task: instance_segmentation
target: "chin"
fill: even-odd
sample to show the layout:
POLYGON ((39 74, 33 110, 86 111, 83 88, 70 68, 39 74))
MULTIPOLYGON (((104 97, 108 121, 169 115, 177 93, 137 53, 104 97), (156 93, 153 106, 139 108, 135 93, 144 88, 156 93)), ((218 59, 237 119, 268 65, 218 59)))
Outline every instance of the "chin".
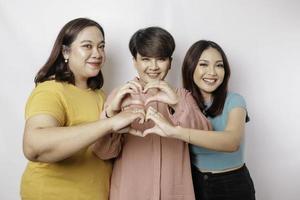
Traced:
POLYGON ((95 70, 91 71, 88 72, 86 73, 90 76, 88 77, 93 77, 97 76, 100 72, 100 70, 95 70))

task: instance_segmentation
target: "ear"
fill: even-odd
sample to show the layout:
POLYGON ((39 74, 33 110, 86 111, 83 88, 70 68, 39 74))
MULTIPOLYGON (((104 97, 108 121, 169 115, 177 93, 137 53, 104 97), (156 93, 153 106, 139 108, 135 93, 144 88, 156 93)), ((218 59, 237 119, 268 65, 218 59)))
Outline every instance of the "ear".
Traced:
POLYGON ((62 52, 64 59, 68 60, 69 58, 69 54, 70 50, 68 46, 64 45, 62 47, 62 52))

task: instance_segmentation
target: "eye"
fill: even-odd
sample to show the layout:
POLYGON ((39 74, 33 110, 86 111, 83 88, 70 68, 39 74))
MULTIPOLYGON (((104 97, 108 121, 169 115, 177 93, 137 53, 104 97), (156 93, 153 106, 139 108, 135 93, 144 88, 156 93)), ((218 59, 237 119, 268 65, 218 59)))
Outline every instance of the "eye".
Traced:
POLYGON ((97 47, 103 50, 105 47, 105 45, 103 44, 101 45, 100 45, 97 47))
POLYGON ((146 57, 141 58, 142 61, 149 61, 150 59, 146 57))
POLYGON ((157 59, 160 61, 165 61, 169 58, 163 57, 157 59))
POLYGON ((221 63, 220 63, 216 65, 217 67, 224 68, 224 65, 221 63))
POLYGON ((90 44, 84 44, 83 47, 88 49, 92 49, 92 45, 90 44))
POLYGON ((209 65, 206 63, 199 63, 199 66, 206 67, 209 65))

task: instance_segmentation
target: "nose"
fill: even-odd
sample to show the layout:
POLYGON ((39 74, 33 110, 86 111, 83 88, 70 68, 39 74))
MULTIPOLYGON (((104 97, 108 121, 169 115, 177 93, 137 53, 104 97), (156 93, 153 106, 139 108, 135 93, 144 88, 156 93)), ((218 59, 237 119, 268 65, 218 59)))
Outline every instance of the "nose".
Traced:
POLYGON ((150 62, 150 67, 149 65, 150 69, 155 70, 157 70, 159 68, 158 65, 157 61, 158 60, 154 59, 150 62))
POLYGON ((208 69, 208 74, 212 75, 216 75, 216 71, 214 66, 209 66, 208 69))
POLYGON ((95 47, 94 49, 93 47, 92 56, 94 58, 95 58, 99 59, 103 57, 104 55, 104 50, 101 48, 99 48, 95 47))

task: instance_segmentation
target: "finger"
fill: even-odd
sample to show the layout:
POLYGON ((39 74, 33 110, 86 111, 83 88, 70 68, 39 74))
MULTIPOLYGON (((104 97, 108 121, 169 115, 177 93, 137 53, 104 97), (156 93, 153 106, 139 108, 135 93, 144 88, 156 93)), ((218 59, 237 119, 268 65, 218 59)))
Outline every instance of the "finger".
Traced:
POLYGON ((134 94, 139 93, 139 89, 137 88, 136 84, 132 83, 132 81, 128 81, 127 83, 119 87, 117 94, 119 95, 123 95, 127 93, 132 93, 134 94), (129 92, 130 91, 132 92, 129 92))
POLYGON ((129 133, 136 136, 143 137, 144 137, 143 133, 141 131, 131 128, 130 127, 128 133, 129 133))
POLYGON ((146 116, 145 112, 142 117, 138 117, 140 118, 139 123, 139 124, 143 124, 145 121, 145 114, 146 116))
POLYGON ((123 107, 122 105, 122 111, 127 111, 131 109, 131 107, 129 106, 125 106, 123 107))
POLYGON ((153 120, 155 115, 157 111, 152 107, 151 106, 147 109, 145 121, 146 120, 147 122, 150 118, 151 119, 153 120))
POLYGON ((143 132, 143 136, 146 136, 150 134, 155 134, 163 137, 166 135, 164 134, 163 133, 159 127, 155 126, 153 128, 147 129, 143 132))
POLYGON ((143 91, 143 87, 142 86, 139 82, 133 80, 128 82, 130 83, 130 84, 137 89, 138 92, 142 92, 143 91))
POLYGON ((137 85, 132 82, 130 80, 128 83, 127 81, 127 86, 128 88, 133 90, 135 93, 139 93, 140 89, 136 86, 137 85))
MULTIPOLYGON (((161 101, 161 99, 159 95, 155 95, 155 96, 148 97, 145 101, 145 105, 149 104, 150 102, 161 101)), ((165 103, 164 101, 163 103, 165 103)))
POLYGON ((139 83, 135 81, 131 80, 132 81, 128 81, 122 88, 123 89, 131 89, 136 93, 138 93, 142 91, 143 89, 140 83, 139 83))
POLYGON ((125 107, 133 105, 144 107, 144 104, 141 100, 137 99, 127 99, 123 101, 121 107, 125 107))
POLYGON ((153 128, 149 128, 151 129, 147 129, 143 132, 143 136, 146 136, 153 133, 153 131, 154 133, 153 128))
POLYGON ((134 115, 134 121, 136 119, 140 119, 139 122, 140 124, 144 123, 145 119, 145 111, 142 109, 134 109, 131 111, 134 115))
POLYGON ((173 90, 165 81, 161 80, 156 80, 158 81, 149 82, 144 88, 144 90, 145 92, 152 88, 160 89, 161 90, 166 92, 166 91, 170 90, 174 91, 173 90))
POLYGON ((136 92, 131 88, 123 88, 123 89, 119 91, 118 96, 122 97, 122 98, 127 94, 134 94, 138 93, 136 92))
POLYGON ((158 81, 154 81, 147 83, 144 88, 143 91, 143 93, 145 93, 150 89, 154 88, 159 89, 160 87, 160 82, 158 81))
POLYGON ((162 94, 158 94, 147 98, 145 101, 145 105, 146 105, 152 102, 159 102, 171 105, 174 105, 176 102, 177 104, 177 102, 176 98, 173 98, 173 99, 166 95, 162 94))
POLYGON ((145 121, 145 112, 144 111, 137 114, 139 114, 139 115, 137 119, 141 119, 139 121, 140 124, 143 124, 145 121))
POLYGON ((150 119, 159 127, 161 127, 159 128, 165 127, 166 123, 167 125, 168 123, 165 117, 159 112, 153 108, 151 107, 149 107, 146 114, 146 121, 150 119))
POLYGON ((131 112, 136 113, 141 113, 141 114, 145 115, 145 113, 144 109, 140 108, 131 108, 131 112))
POLYGON ((125 127, 127 128, 123 128, 117 131, 117 133, 121 134, 128 133, 130 129, 129 127, 125 127))
POLYGON ((120 106, 123 100, 127 98, 125 97, 130 94, 134 94, 134 91, 131 89, 126 89, 118 91, 118 93, 113 99, 111 105, 112 105, 114 109, 112 110, 120 110, 120 106))

